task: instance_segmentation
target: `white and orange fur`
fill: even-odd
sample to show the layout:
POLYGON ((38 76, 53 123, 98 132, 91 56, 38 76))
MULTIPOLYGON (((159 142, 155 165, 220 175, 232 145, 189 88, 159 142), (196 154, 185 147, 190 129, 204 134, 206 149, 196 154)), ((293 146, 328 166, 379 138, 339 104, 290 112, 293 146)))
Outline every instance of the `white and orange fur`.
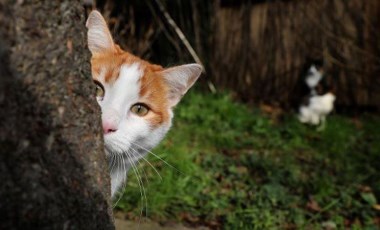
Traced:
POLYGON ((111 182, 111 193, 113 197, 126 181, 128 169, 132 167, 163 139, 171 126, 173 115, 173 107, 177 105, 181 98, 195 82, 202 72, 202 66, 197 64, 190 64, 167 68, 152 64, 122 50, 119 46, 115 44, 105 21, 101 14, 97 11, 92 11, 87 20, 86 25, 88 29, 88 47, 92 54, 91 65, 92 77, 101 88, 102 94, 97 96, 97 100, 101 108, 102 113, 101 117, 104 134, 105 150, 109 163, 111 182))

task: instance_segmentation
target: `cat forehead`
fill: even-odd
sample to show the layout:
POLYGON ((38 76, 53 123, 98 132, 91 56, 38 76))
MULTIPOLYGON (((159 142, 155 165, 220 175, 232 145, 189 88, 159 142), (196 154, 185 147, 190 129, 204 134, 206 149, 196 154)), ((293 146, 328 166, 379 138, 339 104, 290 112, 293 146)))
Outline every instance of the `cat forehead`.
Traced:
POLYGON ((140 78, 147 72, 152 72, 164 69, 161 66, 152 64, 126 52, 122 52, 120 53, 114 53, 104 54, 100 56, 96 56, 91 59, 91 62, 93 78, 99 81, 110 84, 114 83, 120 75, 120 70, 122 69, 126 72, 130 68, 136 72, 140 73, 140 78))
POLYGON ((134 63, 130 64, 124 64, 120 67, 119 74, 115 81, 112 85, 108 87, 110 96, 105 98, 113 108, 122 111, 124 106, 133 102, 138 102, 140 95, 140 90, 141 86, 140 81, 143 74, 138 63, 134 63))
POLYGON ((139 63, 135 62, 137 63, 124 63, 120 65, 114 66, 112 66, 102 65, 92 70, 93 79, 103 83, 104 84, 111 85, 120 84, 120 82, 136 82, 140 80, 144 74, 144 70, 139 63))
POLYGON ((91 61, 93 78, 101 82, 111 84, 115 82, 119 76, 120 72, 123 68, 123 71, 127 71, 128 67, 134 67, 131 69, 136 69, 136 68, 140 69, 141 67, 137 61, 129 60, 127 60, 116 55, 105 55, 98 57, 93 57, 91 61))

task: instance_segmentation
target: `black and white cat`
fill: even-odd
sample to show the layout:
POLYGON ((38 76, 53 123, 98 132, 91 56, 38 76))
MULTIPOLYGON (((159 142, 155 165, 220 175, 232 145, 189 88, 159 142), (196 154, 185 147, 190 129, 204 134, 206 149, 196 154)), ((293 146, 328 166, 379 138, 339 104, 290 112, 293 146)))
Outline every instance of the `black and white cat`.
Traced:
POLYGON ((316 65, 312 64, 310 67, 306 75, 304 81, 306 87, 307 85, 309 92, 306 98, 306 103, 301 104, 299 108, 299 115, 298 117, 300 122, 309 124, 314 125, 321 125, 322 130, 324 128, 326 117, 334 108, 334 102, 336 97, 333 93, 331 88, 327 86, 326 80, 325 80, 322 68, 318 69, 316 65))

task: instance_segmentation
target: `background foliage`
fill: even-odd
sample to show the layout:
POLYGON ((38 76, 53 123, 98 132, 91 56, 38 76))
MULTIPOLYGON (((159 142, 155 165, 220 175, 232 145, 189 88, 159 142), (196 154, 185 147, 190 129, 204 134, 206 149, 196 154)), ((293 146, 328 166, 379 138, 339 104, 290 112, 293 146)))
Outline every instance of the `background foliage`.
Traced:
POLYGON ((328 121, 327 128, 322 132, 316 132, 314 127, 310 127, 300 124, 294 115, 285 115, 276 121, 256 109, 251 109, 242 104, 233 102, 229 94, 212 95, 192 92, 177 109, 174 127, 164 142, 152 151, 173 166, 166 164, 151 154, 148 159, 159 172, 159 177, 152 167, 144 162, 139 169, 146 196, 141 195, 141 188, 132 172, 123 197, 117 204, 118 208, 126 212, 128 218, 137 220, 142 217, 148 217, 163 222, 173 220, 182 221, 194 225, 202 224, 213 228, 240 229, 319 229, 326 225, 341 229, 347 227, 355 229, 376 229, 379 225, 379 216, 380 212, 376 197, 380 195, 379 167, 380 137, 380 118, 366 114, 360 118, 350 118, 339 115, 332 115, 328 121))

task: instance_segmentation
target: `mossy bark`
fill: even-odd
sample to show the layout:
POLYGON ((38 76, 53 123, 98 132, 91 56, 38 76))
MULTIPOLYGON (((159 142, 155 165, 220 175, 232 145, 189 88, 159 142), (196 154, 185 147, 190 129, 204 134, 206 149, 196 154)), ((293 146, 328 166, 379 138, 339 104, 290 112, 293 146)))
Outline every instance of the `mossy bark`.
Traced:
POLYGON ((100 122, 100 111, 92 94, 94 89, 92 84, 89 61, 90 57, 86 47, 86 33, 84 11, 79 1, 52 1, 26 0, 22 1, 0 0, 0 162, 0 229, 114 229, 110 207, 109 180, 106 161, 103 150, 103 143, 100 122))

